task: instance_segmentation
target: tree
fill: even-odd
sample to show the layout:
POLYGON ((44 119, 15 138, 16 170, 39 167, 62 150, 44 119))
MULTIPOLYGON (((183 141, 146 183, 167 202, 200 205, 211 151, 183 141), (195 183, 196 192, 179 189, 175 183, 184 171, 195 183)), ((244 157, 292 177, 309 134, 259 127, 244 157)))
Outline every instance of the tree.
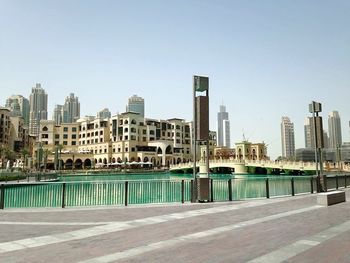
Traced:
POLYGON ((23 162, 23 167, 24 169, 27 165, 27 157, 29 153, 28 149, 24 148, 22 149, 20 155, 21 153, 22 164, 23 162))

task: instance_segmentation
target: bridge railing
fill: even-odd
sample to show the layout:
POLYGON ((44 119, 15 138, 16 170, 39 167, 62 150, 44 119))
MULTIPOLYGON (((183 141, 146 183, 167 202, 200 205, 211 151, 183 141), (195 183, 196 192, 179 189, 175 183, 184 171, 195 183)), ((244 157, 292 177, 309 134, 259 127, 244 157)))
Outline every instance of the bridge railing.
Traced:
MULTIPOLYGON (((151 203, 168 203, 179 202, 183 203, 191 201, 193 180, 188 179, 184 180, 147 180, 88 182, 84 181, 78 182, 27 183, 5 184, 0 185, 0 209, 9 208, 44 207, 63 207, 113 205, 146 204, 151 203)), ((223 201, 242 200, 252 198, 268 198, 278 196, 286 196, 307 193, 314 193, 316 190, 316 181, 314 177, 310 176, 281 176, 259 177, 246 177, 227 179, 211 179, 211 190, 212 201, 223 201)), ((329 189, 336 189, 346 187, 350 184, 350 175, 337 175, 327 176, 326 184, 329 189)))

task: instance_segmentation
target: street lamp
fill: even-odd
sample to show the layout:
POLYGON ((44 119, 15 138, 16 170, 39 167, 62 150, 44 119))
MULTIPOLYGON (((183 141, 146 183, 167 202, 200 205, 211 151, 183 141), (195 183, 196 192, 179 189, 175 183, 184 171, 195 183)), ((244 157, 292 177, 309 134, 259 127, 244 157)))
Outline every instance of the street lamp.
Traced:
POLYGON ((323 130, 322 117, 321 117, 317 114, 322 111, 322 107, 321 103, 313 101, 312 102, 309 106, 309 112, 312 113, 313 125, 314 142, 315 150, 315 161, 316 169, 317 183, 317 187, 318 191, 326 191, 326 187, 323 172, 322 150, 324 146, 323 134, 323 130), (320 166, 319 171, 318 168, 318 163, 320 166))

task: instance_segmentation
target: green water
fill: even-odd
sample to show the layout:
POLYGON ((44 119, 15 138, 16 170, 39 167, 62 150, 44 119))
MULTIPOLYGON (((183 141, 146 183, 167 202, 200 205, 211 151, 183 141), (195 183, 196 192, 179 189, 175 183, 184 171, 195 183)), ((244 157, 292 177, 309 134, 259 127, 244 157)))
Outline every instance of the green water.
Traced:
MULTIPOLYGON (((112 174, 61 176, 60 182, 6 185, 2 191, 4 198, 3 202, 5 208, 32 207, 60 207, 63 205, 67 207, 80 206, 113 205, 136 204, 183 202, 189 202, 191 198, 191 184, 192 174, 148 173, 143 174, 112 174)), ((267 198, 267 184, 269 185, 269 197, 292 195, 292 185, 294 185, 294 193, 310 193, 311 184, 315 187, 309 176, 275 176, 241 175, 236 176, 228 174, 220 175, 214 174, 210 176, 212 180, 212 192, 214 201, 229 201, 229 189, 232 189, 232 200, 242 200, 252 198, 267 198)))
MULTIPOLYGON (((83 175, 85 174, 75 175, 63 175, 59 177, 60 182, 85 181, 91 181, 89 182, 98 181, 115 181, 122 180, 120 181, 147 180, 188 180, 193 179, 193 174, 175 174, 169 173, 163 172, 165 173, 147 173, 141 174, 139 173, 135 174, 129 173, 131 174, 89 174, 83 175)), ((221 174, 211 174, 209 178, 216 179, 232 179, 244 177, 245 178, 266 178, 266 175, 259 175, 249 174, 243 175, 221 174)))

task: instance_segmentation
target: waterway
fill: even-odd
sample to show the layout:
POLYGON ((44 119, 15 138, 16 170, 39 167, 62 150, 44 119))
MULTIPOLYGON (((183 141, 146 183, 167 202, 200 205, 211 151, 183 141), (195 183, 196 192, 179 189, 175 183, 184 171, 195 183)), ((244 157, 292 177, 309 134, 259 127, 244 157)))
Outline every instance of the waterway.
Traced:
MULTIPOLYGON (((162 173, 138 173, 132 174, 134 173, 122 174, 118 173, 114 174, 87 174, 63 175, 58 178, 61 182, 84 181, 101 181, 99 182, 108 181, 120 181, 147 180, 189 180, 193 178, 193 174, 176 174, 166 172, 162 173)), ((210 174, 210 178, 216 180, 223 180, 243 178, 251 178, 249 179, 257 178, 261 179, 267 177, 267 175, 243 174, 245 175, 223 174, 210 174)))

